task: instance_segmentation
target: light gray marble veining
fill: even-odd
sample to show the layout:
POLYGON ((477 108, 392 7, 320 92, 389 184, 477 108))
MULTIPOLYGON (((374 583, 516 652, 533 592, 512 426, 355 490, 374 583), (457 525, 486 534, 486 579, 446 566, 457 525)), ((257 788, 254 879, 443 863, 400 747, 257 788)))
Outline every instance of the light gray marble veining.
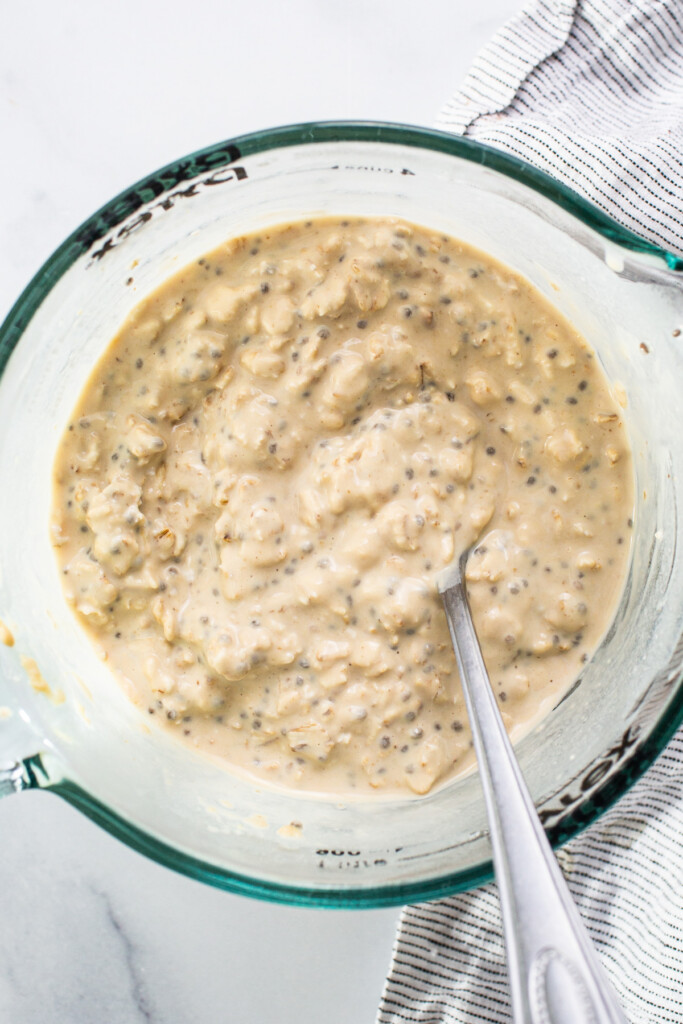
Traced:
POLYGON ((293 909, 255 902, 214 890, 153 864, 116 841, 50 794, 31 793, 6 799, 2 807, 3 850, 0 881, 0 1020, 20 1024, 193 1024, 204 1021, 249 1024, 270 1019, 315 1022, 323 1005, 328 1024, 370 1023, 380 992, 393 937, 396 914, 393 910, 352 913, 293 909))

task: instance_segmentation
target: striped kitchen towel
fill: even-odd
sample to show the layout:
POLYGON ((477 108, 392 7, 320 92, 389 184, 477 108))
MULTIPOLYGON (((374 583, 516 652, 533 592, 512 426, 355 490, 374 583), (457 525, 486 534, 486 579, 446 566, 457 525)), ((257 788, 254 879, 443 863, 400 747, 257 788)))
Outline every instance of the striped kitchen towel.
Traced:
MULTIPOLYGON (((585 196, 630 229, 675 253, 683 255, 683 0, 533 0, 504 27, 476 59, 459 92, 443 108, 436 126, 505 150, 541 168, 585 196)), ((593 826, 559 852, 558 857, 576 901, 629 1020, 635 1024, 683 1023, 683 729, 638 784, 593 826)), ((441 901, 404 908, 378 1016, 378 1024, 467 1024, 510 1021, 504 949, 496 889, 493 885, 441 901)))
POLYGON ((683 251, 683 2, 672 0, 534 0, 508 24, 477 57, 458 94, 443 107, 436 126, 508 151, 540 168, 582 194, 633 231, 676 253, 683 251))

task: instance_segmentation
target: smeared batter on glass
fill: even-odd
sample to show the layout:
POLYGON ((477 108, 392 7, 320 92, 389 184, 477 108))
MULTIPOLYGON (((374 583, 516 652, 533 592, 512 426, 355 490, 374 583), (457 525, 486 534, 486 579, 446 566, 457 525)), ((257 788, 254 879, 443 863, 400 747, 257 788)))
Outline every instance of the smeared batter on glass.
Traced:
POLYGON ((278 784, 311 789, 426 791, 472 762, 470 733, 435 576, 460 550, 478 540, 468 564, 468 589, 484 655, 508 728, 517 733, 549 709, 576 677, 612 618, 625 576, 632 522, 632 470, 621 413, 589 347, 530 285, 482 253, 434 232, 393 220, 324 220, 280 227, 227 244, 184 270, 138 306, 96 367, 60 446, 56 466, 54 533, 66 594, 133 700, 189 743, 278 784))

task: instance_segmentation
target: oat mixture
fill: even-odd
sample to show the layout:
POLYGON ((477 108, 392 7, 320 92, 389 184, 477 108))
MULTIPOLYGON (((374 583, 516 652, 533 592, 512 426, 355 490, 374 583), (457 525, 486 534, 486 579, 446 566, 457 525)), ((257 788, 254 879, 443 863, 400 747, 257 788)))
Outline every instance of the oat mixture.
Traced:
POLYGON ((133 701, 187 742, 277 785, 318 790, 422 793, 471 764, 473 755, 466 713, 435 575, 465 547, 475 543, 466 572, 474 619, 506 725, 514 736, 549 710, 575 679, 611 621, 622 587, 629 553, 633 492, 632 467, 620 409, 587 343, 529 284, 487 256, 453 239, 396 220, 320 219, 233 240, 178 274, 138 306, 97 365, 62 440, 56 463, 53 536, 68 598, 133 701))

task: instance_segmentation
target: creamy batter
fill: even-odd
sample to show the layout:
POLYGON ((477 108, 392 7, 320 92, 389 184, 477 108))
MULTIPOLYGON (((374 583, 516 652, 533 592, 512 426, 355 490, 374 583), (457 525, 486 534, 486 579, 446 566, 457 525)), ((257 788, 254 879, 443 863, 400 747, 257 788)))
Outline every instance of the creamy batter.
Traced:
POLYGON ((469 544, 468 591, 483 652, 507 727, 514 735, 549 710, 577 676, 610 623, 624 582, 632 523, 632 468, 620 409, 586 342, 529 284, 487 256, 451 238, 395 220, 323 220, 285 226, 230 242, 178 274, 138 306, 97 365, 62 440, 56 464, 53 534, 67 596, 132 699, 187 742, 261 778, 286 786, 339 792, 368 789, 422 793, 468 766, 472 759, 470 732, 435 575, 469 544))

